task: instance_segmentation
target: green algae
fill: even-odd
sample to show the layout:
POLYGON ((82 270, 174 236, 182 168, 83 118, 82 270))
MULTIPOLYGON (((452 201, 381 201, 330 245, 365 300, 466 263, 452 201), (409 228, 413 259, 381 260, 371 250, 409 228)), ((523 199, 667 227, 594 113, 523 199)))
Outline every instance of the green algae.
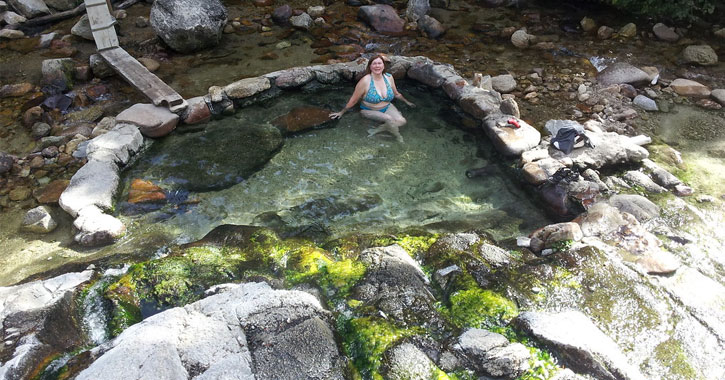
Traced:
POLYGON ((442 311, 454 325, 460 328, 468 327, 483 328, 488 328, 505 324, 517 315, 518 311, 516 306, 513 302, 498 294, 490 290, 486 290, 477 288, 459 291, 451 295, 450 300, 450 307, 442 311))
POLYGON ((530 355, 529 362, 529 369, 523 374, 518 377, 517 380, 547 380, 553 378, 561 369, 556 360, 547 349, 541 348, 539 344, 533 340, 527 335, 514 329, 510 326, 505 326, 501 327, 494 327, 489 330, 498 333, 506 337, 511 342, 515 342, 523 344, 529 351, 530 355))
POLYGON ((337 321, 338 329, 341 333, 345 352, 352 360, 353 364, 359 376, 364 379, 383 380, 382 375, 378 372, 382 362, 383 354, 401 339, 421 333, 423 329, 416 327, 400 327, 386 320, 372 317, 348 318, 340 316, 337 321))
POLYGON ((414 258, 419 254, 427 252, 430 247, 437 241, 440 235, 438 234, 429 234, 413 235, 404 234, 388 237, 382 237, 374 240, 373 246, 387 246, 396 244, 403 248, 410 256, 414 258))

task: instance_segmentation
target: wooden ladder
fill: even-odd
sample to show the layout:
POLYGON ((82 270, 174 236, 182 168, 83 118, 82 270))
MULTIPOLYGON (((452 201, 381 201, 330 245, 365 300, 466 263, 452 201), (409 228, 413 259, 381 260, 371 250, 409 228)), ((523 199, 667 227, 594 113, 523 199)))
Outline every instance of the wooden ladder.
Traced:
POLYGON ((154 105, 168 107, 171 112, 178 113, 186 109, 189 104, 178 93, 155 75, 118 45, 118 39, 114 26, 117 22, 110 14, 111 6, 107 0, 84 0, 92 31, 97 48, 100 54, 112 68, 130 84, 140 91, 151 100, 154 105))

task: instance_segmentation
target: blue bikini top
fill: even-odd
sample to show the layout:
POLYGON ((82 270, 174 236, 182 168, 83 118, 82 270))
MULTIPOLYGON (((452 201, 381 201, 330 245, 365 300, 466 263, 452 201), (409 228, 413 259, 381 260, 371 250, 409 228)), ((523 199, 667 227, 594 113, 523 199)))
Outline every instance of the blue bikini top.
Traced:
POLYGON ((392 88, 389 82, 386 77, 392 75, 386 72, 383 76, 384 82, 386 86, 386 98, 381 98, 376 89, 373 79, 371 74, 369 89, 365 96, 363 100, 369 103, 374 104, 384 102, 389 102, 393 100, 394 96, 392 88))

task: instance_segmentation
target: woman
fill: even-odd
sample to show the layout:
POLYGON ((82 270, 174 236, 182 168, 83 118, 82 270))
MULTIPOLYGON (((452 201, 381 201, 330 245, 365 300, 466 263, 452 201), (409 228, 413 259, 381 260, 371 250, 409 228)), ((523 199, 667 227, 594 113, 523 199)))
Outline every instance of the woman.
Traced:
POLYGON ((399 142, 404 142, 399 132, 399 128, 408 122, 391 102, 395 98, 400 99, 411 107, 416 107, 413 103, 407 100, 397 89, 392 75, 386 72, 385 62, 382 55, 375 55, 368 62, 365 76, 359 80, 352 95, 344 109, 339 112, 335 112, 328 115, 333 119, 338 119, 362 99, 361 107, 361 115, 366 118, 382 122, 380 126, 368 130, 369 136, 385 131, 394 135, 399 142))

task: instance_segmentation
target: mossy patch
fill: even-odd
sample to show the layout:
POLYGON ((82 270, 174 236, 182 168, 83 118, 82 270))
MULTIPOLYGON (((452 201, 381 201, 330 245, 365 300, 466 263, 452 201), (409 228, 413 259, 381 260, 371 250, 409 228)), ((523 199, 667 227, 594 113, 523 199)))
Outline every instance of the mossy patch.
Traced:
POLYGON ((669 339, 661 343, 654 348, 654 358, 661 363, 664 367, 669 368, 671 373, 678 379, 687 380, 701 379, 703 377, 691 366, 683 348, 682 349, 681 343, 673 339, 669 339))
POLYGON ((518 314, 517 307, 513 302, 498 294, 490 290, 486 290, 478 288, 459 291, 451 295, 450 300, 450 307, 443 310, 443 315, 447 316, 451 323, 457 327, 462 328, 466 327, 487 328, 504 325, 518 314))
POLYGON ((553 378, 561 369, 556 360, 548 350, 542 348, 525 334, 515 330, 508 325, 503 327, 495 327, 489 330, 505 336, 511 342, 515 342, 523 344, 528 349, 530 354, 529 363, 529 369, 523 374, 516 379, 519 380, 545 380, 553 378))
POLYGON ((368 317, 349 319, 341 316, 338 320, 338 330, 342 334, 345 353, 352 359, 354 367, 362 378, 369 379, 382 380, 383 378, 378 371, 380 367, 383 355, 386 351, 403 338, 421 333, 423 329, 414 327, 403 328, 383 319, 368 317))

